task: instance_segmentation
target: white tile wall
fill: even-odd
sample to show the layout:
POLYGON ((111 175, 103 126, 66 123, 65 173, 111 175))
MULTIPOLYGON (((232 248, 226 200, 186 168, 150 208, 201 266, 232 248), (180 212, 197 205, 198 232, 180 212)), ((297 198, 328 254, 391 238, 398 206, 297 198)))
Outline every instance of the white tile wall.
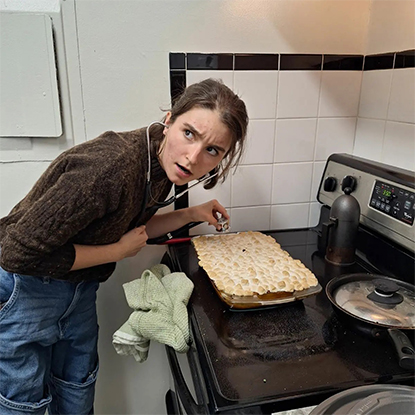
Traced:
POLYGON ((386 122, 385 120, 359 118, 357 122, 356 136, 355 137, 354 153, 362 157, 371 159, 380 162, 382 157, 382 152, 383 140, 386 122))
POLYGON ((272 165, 239 166, 234 176, 232 176, 232 187, 231 191, 232 197, 231 199, 232 207, 256 206, 265 205, 269 205, 271 201, 272 173, 272 165))
POLYGON ((231 221, 230 223, 232 231, 262 230, 270 230, 270 222, 271 206, 269 205, 267 206, 261 206, 242 208, 233 208, 231 211, 231 221))
POLYGON ((202 184, 196 186, 189 191, 189 205, 195 205, 200 204, 212 199, 217 199, 224 207, 228 208, 232 206, 231 201, 231 185, 232 179, 230 174, 223 183, 219 182, 213 189, 205 190, 202 184))
MULTIPOLYGON (((215 234, 217 233, 214 227, 209 225, 205 222, 189 230, 189 235, 191 236, 203 234, 215 234)), ((231 213, 231 210, 228 210, 229 213, 231 213)))
POLYGON ((278 102, 277 115, 278 118, 289 118, 312 117, 317 117, 320 89, 321 71, 280 71, 279 80, 278 102))
POLYGON ((358 113, 358 109, 362 75, 362 71, 322 71, 322 79, 319 110, 319 117, 347 117, 349 116, 356 117, 358 113))
POLYGON ((275 118, 277 94, 278 71, 235 71, 234 76, 234 90, 244 101, 247 107, 248 113, 251 119, 269 119, 275 118))
POLYGON ((415 68, 380 70, 365 71, 363 77, 355 141, 353 154, 409 170, 415 171, 415 68))
POLYGON ((247 143, 246 151, 242 160, 242 164, 246 165, 249 164, 271 164, 273 161, 275 127, 275 119, 267 120, 262 120, 252 119, 249 124, 248 128, 247 143))
POLYGON ((313 201, 317 201, 317 194, 321 180, 325 165, 325 162, 315 162, 313 165, 313 173, 311 191, 310 200, 313 201))
POLYGON ((274 156, 274 162, 278 163, 287 162, 313 161, 314 155, 315 140, 317 120, 316 118, 309 118, 307 119, 279 119, 276 123, 276 130, 274 156))
POLYGON ((301 204, 273 205, 271 209, 271 229, 275 230, 288 229, 303 228, 308 227, 309 220, 309 203, 305 203, 301 204))
POLYGON ((353 149, 356 123, 356 118, 351 117, 349 118, 319 118, 318 122, 317 131, 316 143, 315 160, 323 161, 327 159, 329 155, 336 152, 345 153, 352 153, 353 149))
POLYGON ((385 119, 387 115, 390 91, 390 88, 393 70, 375 70, 371 71, 364 71, 363 75, 360 100, 359 112, 359 116, 369 118, 385 119))
POLYGON ((405 69, 394 70, 392 80, 390 98, 388 115, 388 119, 392 121, 415 123, 415 69, 411 68, 405 69))
POLYGON ((275 164, 273 168, 273 177, 272 200, 272 205, 282 204, 304 202, 310 202, 310 197, 313 163, 295 163, 293 164, 275 164))
POLYGON ((388 120, 386 124, 384 141, 381 161, 394 166, 398 165, 403 168, 410 170, 415 171, 415 124, 393 122, 388 120))
MULTIPOLYGON (((333 153, 348 153, 415 171, 415 69, 406 69, 358 71, 187 71, 187 84, 193 83, 209 77, 220 78, 245 100, 250 118, 246 150, 240 166, 224 183, 209 191, 200 186, 190 191, 189 201, 191 205, 201 203, 213 198, 218 199, 228 210, 231 216, 231 227, 233 231, 302 228, 318 224, 320 205, 316 197, 326 160, 333 153)), ((214 233, 214 228, 203 224, 191 230, 191 234, 214 233)))

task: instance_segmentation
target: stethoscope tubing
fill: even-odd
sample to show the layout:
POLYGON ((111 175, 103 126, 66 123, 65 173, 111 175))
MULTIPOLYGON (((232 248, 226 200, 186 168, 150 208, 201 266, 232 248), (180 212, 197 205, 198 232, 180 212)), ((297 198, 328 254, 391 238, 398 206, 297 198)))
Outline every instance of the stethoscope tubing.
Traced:
POLYGON ((190 229, 203 223, 204 222, 191 222, 174 231, 168 233, 159 237, 148 239, 146 243, 149 245, 162 244, 167 242, 172 239, 176 238, 184 232, 190 229))
MULTIPOLYGON (((154 215, 158 209, 164 207, 168 206, 187 193, 195 186, 207 181, 218 175, 218 171, 212 174, 207 174, 200 179, 195 183, 189 186, 185 190, 163 202, 158 202, 153 200, 154 204, 150 207, 146 208, 149 199, 152 198, 151 191, 151 162, 150 129, 153 125, 158 124, 168 128, 166 124, 160 121, 154 121, 147 126, 146 132, 148 159, 148 164, 146 176, 146 181, 145 192, 140 214, 139 213, 136 227, 144 214, 150 210, 154 215)), ((177 236, 190 229, 203 223, 204 222, 191 222, 174 231, 168 233, 159 237, 153 238, 147 240, 148 245, 165 243, 170 240, 177 237, 177 236)))
POLYGON ((151 158, 150 135, 150 128, 154 125, 158 124, 167 127, 167 124, 160 121, 154 121, 147 126, 146 131, 147 146, 148 160, 148 164, 146 176, 146 180, 145 193, 141 210, 137 224, 145 212, 151 209, 155 209, 155 211, 159 208, 165 207, 170 205, 178 199, 190 191, 194 187, 211 179, 219 174, 218 171, 212 174, 207 174, 200 179, 195 183, 189 186, 183 191, 176 195, 174 195, 167 200, 162 202, 153 201, 155 202, 151 207, 146 209, 147 204, 151 195, 151 158))
MULTIPOLYGON (((150 136, 149 131, 152 125, 158 124, 167 127, 165 123, 158 121, 154 121, 147 126, 146 132, 148 159, 148 164, 146 176, 146 184, 142 204, 135 227, 139 226, 140 221, 145 213, 151 211, 152 214, 155 214, 159 208, 168 206, 184 195, 197 185, 211 179, 219 174, 218 170, 212 174, 207 174, 195 183, 189 186, 185 190, 163 202, 158 202, 153 200, 154 204, 150 207, 146 207, 151 196, 151 157, 150 136)), ((161 244, 166 243, 186 231, 203 223, 202 221, 198 222, 191 222, 185 225, 180 228, 159 237, 153 238, 147 240, 147 245, 161 244)))

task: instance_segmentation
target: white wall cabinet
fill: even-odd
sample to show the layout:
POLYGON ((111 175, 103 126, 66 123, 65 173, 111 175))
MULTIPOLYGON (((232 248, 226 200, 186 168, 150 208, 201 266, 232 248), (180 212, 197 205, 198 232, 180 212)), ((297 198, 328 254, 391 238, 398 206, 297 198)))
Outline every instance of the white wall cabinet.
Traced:
POLYGON ((0 137, 59 137, 62 133, 62 127, 57 76, 51 18, 47 14, 15 13, 1 12, 0 17, 0 57, 0 137))

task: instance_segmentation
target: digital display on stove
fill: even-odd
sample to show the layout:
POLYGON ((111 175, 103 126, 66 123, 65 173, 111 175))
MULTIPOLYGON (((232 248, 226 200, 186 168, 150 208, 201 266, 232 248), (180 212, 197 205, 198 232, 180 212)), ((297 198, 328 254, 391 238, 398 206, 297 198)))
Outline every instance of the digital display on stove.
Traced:
POLYGON ((412 226, 414 222, 415 212, 415 193, 391 184, 376 180, 375 184, 369 203, 370 207, 383 213, 399 221, 412 226))

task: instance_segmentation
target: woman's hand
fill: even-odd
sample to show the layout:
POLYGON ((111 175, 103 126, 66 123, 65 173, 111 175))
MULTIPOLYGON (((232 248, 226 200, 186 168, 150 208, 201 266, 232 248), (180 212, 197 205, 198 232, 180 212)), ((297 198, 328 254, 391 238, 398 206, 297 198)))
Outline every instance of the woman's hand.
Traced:
POLYGON ((216 229, 220 231, 223 226, 217 223, 220 216, 229 219, 229 216, 225 208, 216 200, 212 200, 203 204, 186 208, 180 209, 163 214, 156 214, 146 223, 146 231, 150 238, 154 238, 176 230, 191 222, 206 222, 216 227, 216 229), (218 212, 220 215, 217 216, 218 212))
POLYGON ((225 208, 215 199, 210 201, 200 205, 194 206, 189 208, 190 214, 193 222, 200 222, 198 221, 208 222, 208 224, 216 227, 219 231, 222 225, 218 225, 218 220, 221 216, 229 220, 230 217, 225 208), (221 215, 216 215, 219 213, 221 215))
POLYGON ((71 270, 72 271, 117 261, 121 260, 125 258, 135 256, 146 244, 148 238, 145 226, 140 226, 124 234, 118 242, 112 244, 102 245, 82 245, 74 244, 75 252, 75 260, 71 270))
POLYGON ((146 244, 148 237, 146 231, 146 227, 143 225, 133 229, 128 232, 122 236, 120 240, 116 243, 120 258, 118 259, 122 259, 135 256, 146 244))

